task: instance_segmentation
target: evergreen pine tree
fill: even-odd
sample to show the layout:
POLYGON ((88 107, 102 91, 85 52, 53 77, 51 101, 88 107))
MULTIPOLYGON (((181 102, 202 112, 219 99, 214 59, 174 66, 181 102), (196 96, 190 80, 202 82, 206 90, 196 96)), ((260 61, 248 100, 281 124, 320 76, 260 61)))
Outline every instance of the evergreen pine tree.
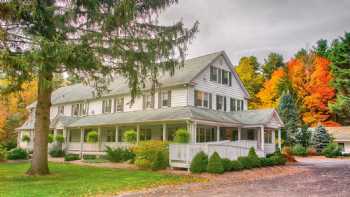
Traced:
POLYGON ((291 145, 296 143, 296 138, 295 140, 296 133, 297 131, 300 126, 300 122, 299 113, 297 107, 291 94, 290 95, 289 91, 283 93, 280 99, 279 108, 278 106, 278 111, 284 123, 284 132, 286 132, 286 143, 291 145))
POLYGON ((310 131, 308 126, 307 125, 303 125, 302 127, 298 129, 296 133, 295 138, 297 144, 301 144, 304 147, 308 147, 310 145, 311 137, 311 131, 310 131))
POLYGON ((331 141, 331 137, 327 132, 326 128, 323 126, 321 125, 317 127, 313 133, 312 138, 312 144, 318 153, 321 153, 324 147, 325 148, 331 141))

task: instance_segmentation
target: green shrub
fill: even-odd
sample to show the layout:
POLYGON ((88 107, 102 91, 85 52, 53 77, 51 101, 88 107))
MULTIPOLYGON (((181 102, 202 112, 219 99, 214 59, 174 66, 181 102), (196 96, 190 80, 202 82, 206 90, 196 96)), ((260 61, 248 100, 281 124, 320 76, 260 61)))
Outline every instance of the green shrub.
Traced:
POLYGON ((323 149, 322 154, 323 155, 329 158, 332 158, 337 157, 342 155, 341 152, 341 151, 338 145, 334 143, 331 143, 329 144, 323 149))
POLYGON ((144 169, 145 166, 147 166, 151 169, 156 170, 163 169, 169 166, 169 157, 168 144, 162 141, 152 140, 148 141, 143 141, 138 144, 133 149, 134 154, 135 152, 135 164, 140 167, 144 169), (146 162, 142 161, 137 161, 140 160, 148 160, 150 164, 151 165, 143 165, 139 166, 138 164, 142 164, 146 162), (157 167, 162 167, 158 169, 157 167), (162 154, 162 156, 159 155, 162 154))
POLYGON ((49 152, 49 155, 52 157, 64 157, 65 153, 62 149, 55 147, 56 148, 52 148, 49 152))
POLYGON ((284 164, 288 161, 287 160, 283 155, 275 155, 273 156, 272 156, 268 159, 270 159, 272 164, 275 165, 286 165, 284 164))
POLYGON ((8 151, 17 147, 17 143, 16 140, 7 140, 0 143, 0 150, 1 148, 6 150, 7 151, 8 151))
POLYGON ((250 158, 247 156, 241 156, 237 158, 239 159, 238 160, 241 164, 244 170, 245 169, 250 169, 254 167, 252 162, 250 158))
POLYGON ((87 142, 90 143, 96 143, 98 140, 98 133, 95 131, 90 131, 89 133, 88 131, 87 138, 87 142))
POLYGON ((48 143, 52 143, 54 138, 53 135, 54 134, 48 134, 48 143))
POLYGON ((135 156, 136 155, 129 150, 124 148, 116 148, 114 149, 110 147, 106 146, 106 159, 112 162, 122 162, 130 160, 133 160, 135 156))
POLYGON ((239 171, 243 169, 244 169, 244 168, 240 161, 236 160, 234 160, 230 163, 232 163, 232 171, 239 171))
POLYGON ((0 150, 0 162, 3 161, 5 161, 7 156, 7 152, 6 149, 1 147, 0 150))
POLYGON ((209 173, 213 173, 220 174, 224 172, 224 167, 222 163, 221 159, 218 153, 216 152, 214 152, 209 159, 208 163, 207 170, 209 173))
POLYGON ((55 141, 58 143, 63 143, 65 139, 63 135, 59 134, 58 133, 55 137, 55 141))
POLYGON ((25 142, 29 143, 31 139, 30 139, 29 135, 23 135, 22 137, 22 141, 25 142))
POLYGON ((64 156, 64 161, 69 161, 80 160, 80 156, 76 154, 68 154, 64 156))
POLYGON ((20 148, 17 148, 13 149, 9 151, 8 151, 7 155, 7 159, 10 160, 16 160, 27 159, 28 157, 28 152, 27 154, 26 150, 20 148))
POLYGON ((96 160, 97 158, 97 156, 95 155, 83 155, 83 160, 96 160))
POLYGON ((307 156, 307 149, 301 145, 299 144, 298 144, 294 146, 292 150, 293 154, 297 156, 307 156))
POLYGON ((231 160, 230 160, 226 158, 225 158, 221 160, 224 168, 225 173, 227 171, 231 171, 232 169, 232 164, 231 160))
POLYGON ((193 159, 192 160, 190 167, 190 171, 193 173, 199 173, 206 172, 208 163, 208 156, 202 151, 198 153, 197 153, 193 159))
POLYGON ((260 158, 260 162, 262 167, 273 166, 274 165, 274 161, 272 161, 271 157, 273 157, 273 154, 272 156, 264 158, 260 158))
POLYGON ((188 131, 187 133, 187 130, 183 129, 178 129, 175 134, 175 137, 174 141, 178 143, 188 143, 190 139, 190 135, 188 131))
POLYGON ((248 157, 251 163, 251 166, 254 168, 262 167, 261 166, 260 160, 256 153, 254 148, 252 146, 249 150, 248 157))
POLYGON ((124 132, 123 137, 124 141, 125 141, 129 143, 136 143, 137 139, 137 132, 136 132, 133 130, 128 130, 124 132))

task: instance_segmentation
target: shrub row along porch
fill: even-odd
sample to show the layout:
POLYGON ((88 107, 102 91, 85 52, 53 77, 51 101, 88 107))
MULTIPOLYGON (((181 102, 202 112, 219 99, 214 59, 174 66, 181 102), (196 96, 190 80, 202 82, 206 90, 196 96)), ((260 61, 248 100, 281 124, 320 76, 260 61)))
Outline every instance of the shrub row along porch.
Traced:
MULTIPOLYGON (((275 131, 278 131, 277 140, 280 147, 281 137, 280 129, 283 125, 276 111, 272 110, 252 110, 237 112, 224 112, 192 107, 180 107, 134 112, 124 112, 120 113, 81 117, 73 117, 59 116, 53 119, 50 126, 51 131, 54 135, 61 134, 66 138, 63 146, 68 153, 89 154, 101 154, 105 151, 105 146, 118 147, 124 147, 129 145, 123 139, 124 132, 131 129, 137 132, 137 141, 150 140, 156 140, 173 141, 176 130, 181 129, 186 129, 190 134, 190 141, 186 148, 175 148, 182 145, 170 145, 170 159, 175 161, 187 163, 191 159, 191 155, 183 156, 184 151, 189 153, 193 147, 198 147, 198 144, 211 144, 220 143, 220 146, 225 145, 226 152, 236 151, 236 156, 246 155, 246 150, 237 152, 237 147, 248 149, 248 148, 253 147, 264 155, 275 151, 275 131), (87 143, 87 134, 92 131, 96 131, 99 137, 97 143, 87 143)), ((26 148, 31 149, 34 135, 34 119, 22 126, 19 130, 23 131, 19 137, 19 146, 26 148), (29 135, 31 139, 29 143, 21 142, 22 135, 29 135)))

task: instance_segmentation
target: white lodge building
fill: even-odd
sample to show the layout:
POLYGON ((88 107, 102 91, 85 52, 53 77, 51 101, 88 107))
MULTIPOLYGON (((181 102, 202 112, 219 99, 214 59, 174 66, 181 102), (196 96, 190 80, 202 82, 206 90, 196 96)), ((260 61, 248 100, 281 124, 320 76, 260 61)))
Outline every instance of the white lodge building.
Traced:
MULTIPOLYGON (((129 129, 135 129, 138 141, 154 139, 172 141, 175 131, 180 128, 186 128, 191 135, 191 147, 215 144, 222 147, 241 148, 255 147, 260 154, 275 152, 275 131, 278 131, 278 136, 280 140, 280 129, 283 123, 274 109, 248 110, 247 105, 249 96, 233 67, 225 52, 217 52, 185 61, 185 66, 177 70, 174 75, 164 74, 159 79, 160 85, 153 96, 147 87, 141 95, 136 98, 134 104, 130 105, 131 99, 128 86, 124 79, 118 79, 111 84, 109 88, 111 91, 101 97, 96 97, 93 88, 79 84, 63 87, 56 90, 52 93, 51 122, 50 127, 52 134, 63 134, 65 141, 64 146, 67 152, 85 154, 98 154, 103 152, 106 145, 114 147, 122 146, 126 144, 123 140, 123 132, 129 129), (98 143, 92 144, 86 142, 87 133, 92 130, 97 131, 100 137, 98 143)), ((36 104, 34 103, 27 107, 31 114, 27 121, 19 129, 19 146, 26 148, 31 148, 34 134, 35 108, 36 104), (31 136, 31 142, 27 143, 21 141, 23 135, 31 136)), ((170 146, 170 157, 172 158, 173 151, 179 151, 180 146, 170 146)), ((241 149, 239 154, 243 154, 241 149)))

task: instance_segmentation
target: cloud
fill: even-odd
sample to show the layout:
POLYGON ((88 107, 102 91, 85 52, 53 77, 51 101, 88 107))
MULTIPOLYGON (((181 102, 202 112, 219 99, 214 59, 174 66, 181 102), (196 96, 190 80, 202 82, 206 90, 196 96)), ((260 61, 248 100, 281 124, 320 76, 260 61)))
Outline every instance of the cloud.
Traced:
POLYGON ((330 0, 223 0, 180 0, 179 4, 167 9, 160 15, 160 24, 172 24, 176 21, 181 20, 189 27, 197 19, 200 23, 200 31, 191 46, 188 53, 190 57, 201 55, 215 51, 225 50, 228 54, 234 63, 238 63, 240 57, 246 55, 256 55, 261 63, 269 52, 278 52, 284 55, 285 59, 290 57, 301 48, 311 47, 316 41, 322 38, 329 39, 333 39, 341 35, 346 31, 350 31, 350 1, 346 0, 328 1, 330 0))

